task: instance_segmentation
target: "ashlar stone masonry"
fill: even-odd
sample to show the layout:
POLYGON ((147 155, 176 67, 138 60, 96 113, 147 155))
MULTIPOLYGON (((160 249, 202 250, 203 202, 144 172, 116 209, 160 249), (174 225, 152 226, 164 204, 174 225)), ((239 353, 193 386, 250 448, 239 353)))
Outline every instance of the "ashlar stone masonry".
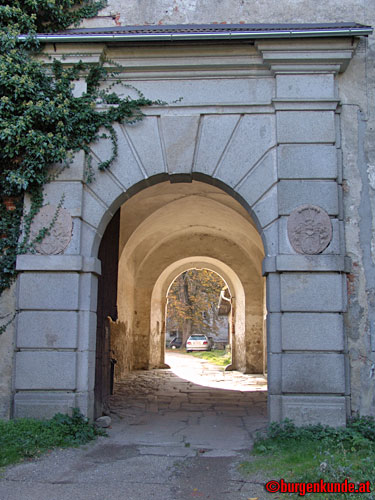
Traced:
MULTIPOLYGON (((270 422, 292 417, 297 423, 316 422, 343 426, 353 407, 347 341, 344 328, 344 314, 347 310, 346 274, 351 270, 344 235, 342 136, 348 141, 340 113, 347 97, 338 84, 356 61, 357 36, 332 36, 323 32, 317 37, 251 38, 235 41, 215 40, 194 42, 137 42, 67 39, 45 46, 45 51, 67 64, 74 60, 99 61, 103 54, 125 68, 121 76, 152 99, 164 99, 169 104, 145 109, 145 119, 135 126, 116 125, 119 139, 119 156, 110 170, 98 173, 92 184, 84 184, 85 155, 77 155, 73 164, 45 188, 45 203, 57 206, 64 194, 63 213, 67 215, 50 248, 42 247, 39 254, 18 257, 18 315, 13 390, 13 416, 49 416, 77 405, 86 415, 93 417, 94 399, 97 284, 102 267, 97 254, 105 229, 117 210, 121 208, 118 290, 119 319, 115 338, 120 338, 123 323, 135 364, 145 369, 162 365, 166 289, 178 273, 197 264, 224 275, 235 299, 233 315, 235 364, 243 372, 268 370, 268 415, 270 422)), ((108 157, 110 145, 103 138, 92 147, 99 160, 108 157)))

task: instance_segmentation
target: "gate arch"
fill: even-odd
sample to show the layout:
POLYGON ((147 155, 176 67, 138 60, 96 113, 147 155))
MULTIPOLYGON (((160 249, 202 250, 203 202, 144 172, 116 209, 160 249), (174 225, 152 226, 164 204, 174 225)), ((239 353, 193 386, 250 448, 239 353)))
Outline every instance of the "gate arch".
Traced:
MULTIPOLYGON (((101 272, 98 249, 106 227, 118 209, 149 189, 167 183, 177 187, 198 182, 225 190, 251 214, 254 230, 262 240, 264 250, 263 273, 267 281, 267 306, 269 418, 277 421, 286 418, 344 425, 349 401, 349 388, 345 372, 345 350, 343 316, 346 306, 345 274, 347 266, 341 234, 342 218, 340 175, 337 157, 337 96, 334 78, 337 71, 343 70, 352 53, 352 38, 335 39, 335 51, 328 39, 306 40, 259 40, 254 45, 234 47, 243 68, 251 66, 246 75, 230 73, 230 86, 221 86, 228 73, 212 72, 215 78, 206 79, 204 57, 191 84, 188 103, 148 108, 145 119, 135 126, 116 125, 119 139, 119 155, 109 171, 99 172, 90 186, 84 183, 85 157, 79 153, 71 166, 45 188, 45 202, 57 206, 64 193, 64 206, 73 219, 73 234, 69 244, 60 255, 25 255, 18 258, 19 279, 16 359, 14 385, 14 416, 46 416, 78 405, 86 415, 93 416, 93 404, 97 294, 97 280, 101 272), (289 214, 307 203, 326 211, 332 225, 332 239, 321 253, 313 255, 300 253, 293 248, 286 233, 289 214), (216 91, 214 104, 200 101, 202 88, 206 97, 216 91)), ((152 93, 173 79, 178 93, 180 70, 172 69, 178 57, 187 55, 167 49, 165 65, 173 74, 166 72, 162 83, 150 77, 148 83, 152 93)), ((91 148, 98 159, 108 158, 110 145, 102 138, 91 148)), ((225 72, 235 71, 229 63, 225 72)), ((188 257, 198 255, 192 248, 188 257)))

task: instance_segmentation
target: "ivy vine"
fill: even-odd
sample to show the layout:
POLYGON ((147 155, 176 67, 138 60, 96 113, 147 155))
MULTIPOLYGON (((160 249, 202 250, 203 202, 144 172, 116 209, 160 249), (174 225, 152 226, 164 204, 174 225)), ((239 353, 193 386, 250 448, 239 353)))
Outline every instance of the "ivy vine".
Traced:
MULTIPOLYGON (((35 57, 42 48, 36 36, 37 32, 50 32, 64 29, 72 25, 77 25, 85 18, 95 16, 106 4, 106 0, 0 0, 0 271, 0 295, 16 277, 15 261, 18 254, 32 251, 32 246, 23 238, 20 242, 20 228, 23 216, 29 225, 43 203, 42 189, 45 184, 51 180, 51 166, 55 164, 68 165, 74 153, 83 149, 90 159, 90 144, 103 136, 112 139, 112 155, 97 166, 101 169, 109 168, 117 154, 117 138, 114 127, 115 123, 132 123, 143 118, 142 107, 155 103, 138 92, 137 97, 121 96, 113 92, 113 83, 103 89, 103 81, 113 77, 113 71, 109 74, 103 62, 93 65, 77 64, 66 66, 57 60, 52 60, 48 67, 35 57), (83 77, 87 84, 87 91, 78 97, 74 95, 74 82, 83 77), (27 215, 23 214, 23 200, 26 193, 31 197, 31 209, 27 215), (16 197, 15 205, 11 210, 5 205, 7 197, 16 197), (19 40, 19 34, 28 34, 25 39, 19 40)), ((88 182, 94 174, 89 168, 88 182)))

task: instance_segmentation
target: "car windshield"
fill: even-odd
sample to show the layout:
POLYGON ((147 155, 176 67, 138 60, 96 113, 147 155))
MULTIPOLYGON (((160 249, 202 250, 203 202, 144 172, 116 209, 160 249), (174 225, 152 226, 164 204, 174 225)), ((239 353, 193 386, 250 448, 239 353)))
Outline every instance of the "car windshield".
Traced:
POLYGON ((189 337, 191 338, 189 339, 194 340, 207 340, 206 336, 202 335, 193 335, 189 337))

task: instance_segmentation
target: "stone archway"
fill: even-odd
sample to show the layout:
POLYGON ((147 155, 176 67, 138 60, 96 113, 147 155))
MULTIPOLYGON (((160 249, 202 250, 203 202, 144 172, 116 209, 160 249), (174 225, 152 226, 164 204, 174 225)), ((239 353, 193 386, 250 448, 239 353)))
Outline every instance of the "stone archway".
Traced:
MULTIPOLYGON (((220 263, 225 276, 231 270, 232 280, 240 274, 243 285, 237 285, 236 309, 238 313, 238 338, 242 338, 242 348, 238 349, 237 368, 244 372, 263 373, 263 360, 261 355, 263 342, 263 279, 261 273, 261 263, 264 255, 260 238, 251 219, 243 208, 228 195, 217 188, 195 181, 191 184, 175 184, 165 183, 146 189, 124 204, 121 215, 120 246, 119 270, 118 293, 118 323, 122 324, 128 335, 132 331, 133 368, 146 368, 163 364, 160 329, 164 322, 162 306, 159 310, 159 317, 153 322, 155 293, 161 276, 185 258, 191 262, 199 260, 220 263), (132 221, 132 214, 136 214, 139 226, 132 221), (141 206, 148 207, 140 218, 141 206), (156 338, 159 345, 150 345, 156 338), (240 288, 245 288, 247 301, 245 306, 245 293, 240 288), (250 340, 245 342, 245 331, 250 340), (129 226, 133 228, 129 236, 129 226)), ((164 284, 164 302, 166 289, 164 284)))
MULTIPOLYGON (((116 126, 119 136, 119 156, 109 171, 98 172, 94 182, 87 186, 83 181, 85 164, 83 154, 77 156, 73 165, 45 188, 45 201, 56 206, 65 192, 64 206, 73 219, 73 234, 68 246, 58 255, 27 255, 18 257, 18 268, 21 272, 18 289, 19 316, 17 326, 14 415, 48 415, 78 405, 86 415, 92 416, 97 302, 97 277, 101 273, 98 249, 108 223, 122 205, 130 207, 135 196, 166 183, 176 186, 203 182, 229 194, 228 200, 237 200, 246 214, 236 216, 253 220, 235 240, 233 249, 240 260, 250 257, 241 241, 256 233, 262 247, 256 259, 247 258, 245 268, 261 279, 260 260, 267 283, 267 307, 269 406, 269 420, 293 419, 338 424, 345 423, 349 391, 348 379, 345 375, 345 351, 343 315, 346 306, 345 273, 348 268, 341 236, 342 221, 341 186, 336 137, 338 119, 335 74, 344 70, 352 54, 352 38, 344 37, 332 43, 328 38, 297 40, 261 40, 249 45, 230 45, 230 55, 219 67, 213 67, 208 80, 206 62, 219 53, 228 55, 228 46, 206 46, 199 61, 194 58, 194 76, 186 87, 181 72, 190 46, 165 48, 161 84, 151 71, 146 86, 150 93, 172 86, 176 94, 187 93, 184 102, 149 109, 143 122, 135 126, 116 126), (301 252, 287 234, 289 216, 308 204, 314 206, 328 217, 333 236, 318 253, 301 252), (233 54, 246 75, 232 68, 233 54)), ((203 255, 224 261, 221 252, 211 256, 217 238, 225 248, 225 234, 217 228, 211 231, 200 254, 196 250, 200 236, 205 232, 204 223, 192 238, 182 225, 173 233, 153 237, 140 247, 136 237, 147 232, 128 234, 128 269, 145 288, 136 289, 135 299, 141 319, 137 334, 142 343, 143 320, 147 331, 150 323, 141 300, 151 301, 153 285, 165 268, 182 258, 203 255), (153 246, 159 248, 159 266, 153 266, 153 246), (173 243, 174 235, 184 248, 184 256, 173 243)), ((110 145, 103 139, 93 146, 93 153, 101 159, 108 156, 110 145)), ((148 56, 140 55, 142 71, 154 61, 154 47, 148 56)), ((128 48, 119 46, 113 57, 126 56, 128 48)), ((132 75, 142 91, 145 76, 132 75)), ((316 220, 314 231, 321 236, 321 221, 316 220)), ((160 218, 165 214, 161 206, 152 210, 160 218)), ((219 201, 212 199, 206 202, 212 207, 219 201)), ((232 207, 223 208, 224 217, 232 207)), ((232 261, 229 266, 240 274, 232 261)))
MULTIPOLYGON (((261 269, 264 256, 263 244, 251 218, 243 207, 229 195, 219 188, 197 181, 174 184, 164 182, 144 189, 125 202, 117 213, 119 241, 114 240, 114 233, 109 224, 100 246, 100 253, 103 265, 99 301, 108 307, 101 306, 100 313, 110 314, 115 321, 110 321, 111 337, 111 349, 116 359, 116 379, 121 380, 130 370, 156 368, 164 366, 164 331, 167 288, 177 275, 187 266, 197 264, 215 271, 224 277, 233 292, 232 297, 231 332, 234 368, 245 373, 265 373, 264 351, 266 346, 264 316, 264 280, 261 269), (118 279, 113 277, 114 262, 119 247, 118 279), (118 290, 117 307, 111 296, 118 290), (104 277, 110 273, 109 281, 104 277)), ((98 319, 96 385, 97 396, 108 390, 108 385, 102 377, 103 363, 110 358, 108 345, 102 353, 101 346, 108 342, 108 331, 100 326, 104 320, 98 319)))
MULTIPOLYGON (((229 324, 230 332, 228 341, 231 345, 232 355, 232 367, 236 369, 240 367, 236 355, 242 352, 246 353, 246 329, 245 306, 245 293, 244 288, 237 274, 228 266, 222 262, 210 257, 189 257, 180 260, 169 266, 162 273, 157 280, 152 293, 151 306, 151 318, 150 331, 152 336, 157 338, 158 332, 156 327, 158 323, 162 325, 166 325, 167 303, 168 291, 175 279, 183 272, 191 268, 207 269, 216 273, 223 279, 231 293, 231 308, 229 320, 229 324)), ((161 357, 159 362, 164 361, 163 354, 164 349, 160 349, 161 357)), ((251 339, 259 342, 262 339, 251 339)), ((265 340, 264 331, 262 340, 265 340)), ((261 370, 265 371, 264 365, 261 370)), ((159 361, 155 359, 156 364, 159 361)), ((162 336, 162 343, 164 339, 162 336)), ((248 339, 249 343, 252 341, 248 339)))

